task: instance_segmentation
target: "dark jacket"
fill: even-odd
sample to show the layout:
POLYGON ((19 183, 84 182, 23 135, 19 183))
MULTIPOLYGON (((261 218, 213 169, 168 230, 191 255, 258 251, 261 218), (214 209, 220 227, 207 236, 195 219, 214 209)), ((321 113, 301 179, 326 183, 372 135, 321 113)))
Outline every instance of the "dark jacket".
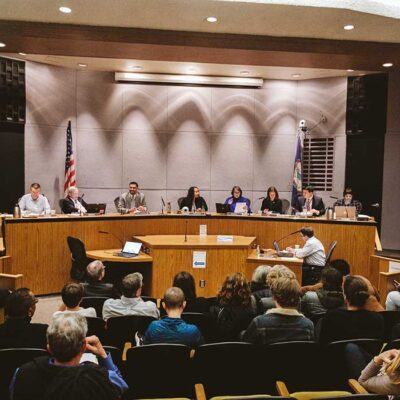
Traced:
POLYGON ((283 213, 282 208, 282 200, 278 198, 273 201, 271 201, 268 197, 264 199, 261 206, 261 210, 263 211, 266 209, 268 209, 268 211, 276 212, 281 214, 283 213))
MULTIPOLYGON (((204 208, 205 211, 208 211, 208 207, 206 202, 203 197, 199 197, 195 199, 195 203, 196 209, 199 209, 204 208)), ((188 199, 187 197, 183 199, 180 206, 181 210, 184 207, 188 207, 189 211, 193 210, 192 209, 192 202, 191 204, 189 197, 188 199)))
POLYGON ((4 349, 7 348, 37 348, 46 349, 47 342, 46 341, 46 333, 48 325, 45 324, 31 323, 29 318, 7 318, 5 322, 0 327, 0 348, 4 349))
POLYGON ((115 298, 119 297, 119 296, 113 284, 100 281, 88 281, 84 283, 83 282, 84 292, 84 297, 110 297, 115 298))
POLYGON ((301 303, 301 310, 306 316, 311 317, 316 314, 327 312, 327 311, 342 307, 344 306, 344 297, 342 292, 336 291, 328 291, 322 288, 315 292, 311 291, 307 292, 303 297, 301 303))
MULTIPOLYGON (((61 208, 63 213, 66 214, 70 214, 76 212, 78 212, 78 210, 75 206, 73 200, 69 197, 67 197, 62 200, 62 204, 61 208)), ((78 197, 78 201, 82 204, 83 207, 87 208, 87 203, 80 197, 78 197)))
MULTIPOLYGON (((314 195, 313 196, 311 203, 311 209, 319 210, 320 214, 318 215, 323 215, 325 212, 325 206, 322 199, 322 198, 319 197, 314 195)), ((302 196, 300 196, 297 203, 296 208, 299 211, 303 211, 303 207, 304 207, 306 203, 306 199, 302 196)))
POLYGON ((251 281, 250 285, 250 289, 255 300, 257 314, 262 314, 263 312, 263 307, 261 302, 259 301, 263 298, 268 298, 272 297, 272 293, 270 288, 267 286, 261 283, 251 281))
POLYGON ((243 341, 259 345, 265 345, 282 342, 291 341, 314 341, 314 326, 312 322, 294 309, 279 309, 275 308, 268 311, 266 314, 255 317, 242 337, 243 341))

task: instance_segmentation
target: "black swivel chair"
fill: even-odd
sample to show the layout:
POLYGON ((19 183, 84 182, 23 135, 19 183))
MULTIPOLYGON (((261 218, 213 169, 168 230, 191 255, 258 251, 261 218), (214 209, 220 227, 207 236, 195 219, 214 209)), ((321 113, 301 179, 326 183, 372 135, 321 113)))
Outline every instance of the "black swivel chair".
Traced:
POLYGON ((333 252, 337 244, 337 241, 332 241, 329 247, 327 255, 326 254, 326 259, 325 266, 328 266, 333 252))
POLYGON ((114 204, 116 208, 117 211, 120 212, 119 208, 118 208, 120 197, 121 196, 117 196, 114 200, 114 204))
POLYGON ((181 205, 183 201, 186 197, 180 197, 180 199, 179 197, 177 201, 179 209, 181 209, 181 205))
POLYGON ((71 254, 71 258, 72 262, 70 274, 72 280, 83 281, 85 277, 86 273, 86 267, 90 261, 86 256, 86 252, 84 244, 80 239, 68 236, 67 241, 71 254))
POLYGON ((290 204, 289 200, 285 199, 281 199, 282 203, 282 212, 283 214, 287 214, 290 208, 290 204))

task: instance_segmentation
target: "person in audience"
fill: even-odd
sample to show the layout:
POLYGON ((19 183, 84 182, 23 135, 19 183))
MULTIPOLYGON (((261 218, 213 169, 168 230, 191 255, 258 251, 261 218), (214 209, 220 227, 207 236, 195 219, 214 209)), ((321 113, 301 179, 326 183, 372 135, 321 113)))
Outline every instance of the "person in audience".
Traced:
POLYGON ((149 316, 158 319, 159 317, 159 312, 155 303, 151 301, 144 301, 141 297, 143 282, 143 278, 142 274, 136 272, 128 275, 123 278, 121 286, 122 295, 120 299, 109 299, 104 302, 103 309, 103 319, 106 320, 111 317, 127 315, 136 315, 149 316))
POLYGON ((344 190, 343 194, 343 198, 338 200, 334 203, 334 207, 339 206, 352 206, 356 208, 356 214, 358 215, 362 210, 362 205, 359 201, 354 199, 353 197, 353 193, 352 188, 348 187, 344 190))
POLYGON ((343 288, 345 299, 346 309, 337 309, 328 311, 321 321, 320 341, 323 343, 329 343, 335 341, 362 338, 382 339, 384 334, 384 321, 382 316, 378 313, 366 310, 365 308, 369 297, 368 286, 362 277, 349 275, 344 279, 343 288))
POLYGON ((86 213, 87 211, 86 206, 87 208, 87 203, 84 201, 82 197, 79 197, 79 191, 77 187, 72 186, 68 189, 67 193, 67 197, 66 198, 62 200, 62 204, 61 208, 63 213, 65 214, 78 213, 86 213))
POLYGON ((107 283, 103 281, 105 276, 105 266, 100 260, 96 260, 89 263, 86 269, 87 273, 87 281, 82 284, 84 289, 84 297, 116 297, 116 289, 112 283, 107 283))
POLYGON ((188 191, 187 196, 183 199, 180 205, 180 209, 184 208, 182 207, 187 207, 190 211, 195 212, 208 211, 208 207, 206 202, 203 197, 200 196, 200 191, 198 187, 197 186, 193 186, 188 189, 188 191))
POLYGON ((312 186, 308 186, 303 189, 303 195, 299 197, 296 207, 298 211, 306 211, 314 216, 322 216, 325 212, 325 206, 323 202, 322 198, 318 197, 319 196, 314 196, 314 189, 312 186))
POLYGON ((279 194, 277 190, 274 186, 272 186, 267 189, 267 195, 264 199, 261 206, 261 209, 264 214, 267 214, 272 212, 281 214, 283 213, 283 209, 281 208, 283 207, 281 198, 280 200, 279 198, 279 194))
POLYGON ((300 231, 300 236, 305 243, 302 249, 294 249, 288 246, 287 250, 294 254, 297 257, 303 259, 302 274, 302 285, 312 285, 320 281, 321 273, 322 269, 325 265, 326 259, 324 248, 321 242, 315 237, 313 228, 309 227, 303 227, 300 231))
POLYGON ((274 343, 290 341, 314 341, 314 327, 313 323, 297 310, 300 302, 300 287, 297 280, 286 277, 279 277, 271 284, 272 297, 275 303, 275 308, 269 310, 263 315, 257 316, 250 324, 243 336, 243 341, 252 343, 258 345, 266 345, 274 343))
MULTIPOLYGON (((119 370, 114 364, 110 354, 107 354, 98 338, 94 336, 86 337, 87 331, 87 321, 82 315, 70 313, 55 316, 47 330, 47 348, 51 356, 43 356, 23 365, 16 370, 10 386, 10 398, 14 400, 41 400, 47 397, 53 399, 48 393, 55 393, 55 388, 58 387, 65 392, 67 386, 75 391, 79 390, 78 382, 80 378, 91 386, 92 398, 100 398, 95 393, 101 391, 119 396, 128 389, 128 387, 119 370), (81 357, 87 350, 96 356, 98 363, 86 362, 80 364, 81 357), (96 379, 99 374, 87 372, 96 369, 107 377, 107 382, 104 378, 96 379), (92 380, 85 378, 88 374, 92 376, 92 380), (64 372, 69 368, 72 372, 64 372), (99 389, 100 384, 103 390, 99 389)), ((69 398, 74 398, 71 391, 69 398)), ((115 398, 114 395, 109 398, 115 398)))
POLYGON ((391 311, 396 311, 400 310, 400 284, 395 283, 398 281, 394 281, 393 284, 396 290, 392 291, 389 292, 386 299, 386 310, 391 311))
POLYGON ((250 288, 252 296, 255 300, 257 314, 262 314, 262 309, 260 301, 261 298, 271 297, 271 291, 267 283, 267 279, 268 273, 271 269, 271 266, 261 265, 254 270, 250 284, 250 288))
POLYGON ((254 311, 255 306, 252 303, 252 299, 250 289, 247 281, 243 274, 239 273, 235 273, 227 276, 217 297, 217 305, 211 307, 210 312, 212 318, 215 322, 216 330, 216 336, 218 341, 233 341, 238 340, 240 333, 247 328, 249 324, 256 314, 254 311))
POLYGON ((36 310, 36 305, 38 301, 32 292, 27 288, 21 288, 7 296, 5 303, 5 313, 6 319, 4 323, 0 325, 0 348, 39 348, 46 349, 46 334, 47 324, 31 323, 31 320, 36 310))
POLYGON ((203 297, 197 297, 195 285, 195 281, 192 275, 189 272, 183 271, 175 275, 173 282, 173 286, 179 288, 183 291, 185 299, 186 304, 185 308, 185 312, 189 312, 208 313, 210 307, 209 303, 207 299, 203 297))
POLYGON ((64 313, 77 313, 83 316, 88 317, 97 317, 96 311, 93 307, 85 308, 80 307, 84 292, 83 286, 78 283, 69 283, 64 286, 62 290, 61 295, 63 301, 63 305, 61 306, 59 311, 56 312, 52 315, 55 316, 64 313))
POLYGON ((177 287, 171 287, 165 291, 162 305, 168 315, 160 320, 151 322, 144 336, 143 341, 144 344, 162 343, 172 343, 183 344, 192 347, 196 347, 204 343, 203 338, 199 330, 195 325, 187 324, 181 317, 186 305, 185 297, 183 291, 177 287))
POLYGON ((50 213, 50 206, 48 201, 46 197, 41 194, 41 187, 39 183, 32 183, 30 186, 30 193, 23 195, 20 199, 18 203, 22 214, 29 214, 27 213, 39 214, 50 213))
POLYGON ((371 283, 366 277, 359 275, 355 275, 361 279, 367 284, 369 296, 366 303, 364 307, 365 310, 377 312, 384 311, 385 309, 380 303, 380 296, 378 291, 371 283))
POLYGON ((342 288, 343 278, 340 272, 336 269, 329 266, 323 269, 321 275, 321 281, 322 287, 315 291, 309 291, 301 298, 301 311, 308 317, 312 317, 313 315, 323 313, 333 309, 339 308, 344 306, 344 298, 342 288))
POLYGON ((118 206, 118 211, 122 213, 132 213, 143 212, 147 211, 147 207, 145 197, 145 195, 139 191, 139 186, 137 182, 133 181, 129 183, 129 191, 122 194, 119 199, 118 206))
POLYGON ((235 212, 237 203, 244 203, 245 205, 243 209, 238 212, 247 212, 251 213, 250 202, 249 198, 244 197, 242 193, 242 189, 238 186, 234 186, 231 192, 231 196, 226 199, 224 204, 229 205, 230 209, 230 212, 235 212))

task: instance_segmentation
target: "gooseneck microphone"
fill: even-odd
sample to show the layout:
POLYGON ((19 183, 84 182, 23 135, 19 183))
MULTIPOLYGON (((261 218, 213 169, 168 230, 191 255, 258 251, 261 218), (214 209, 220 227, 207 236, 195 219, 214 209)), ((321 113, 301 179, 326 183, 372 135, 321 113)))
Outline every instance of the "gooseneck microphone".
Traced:
POLYGON ((185 226, 185 235, 184 242, 187 242, 187 235, 188 221, 186 221, 185 226))
POLYGON ((331 198, 337 200, 339 199, 339 197, 333 196, 328 196, 331 198))
POLYGON ((120 242, 121 246, 121 251, 122 251, 124 244, 124 243, 118 236, 111 232, 107 231, 99 230, 98 233, 103 234, 108 234, 113 236, 114 237, 120 242))
POLYGON ((301 231, 302 230, 297 230, 293 232, 292 232, 289 234, 283 237, 276 241, 276 243, 278 243, 292 235, 297 234, 295 233, 300 233, 301 231))
POLYGON ((84 196, 85 196, 84 192, 79 199, 78 197, 78 202, 80 203, 81 207, 79 209, 79 213, 81 217, 82 215, 82 209, 83 205, 82 202, 84 196))
POLYGON ((165 202, 162 196, 161 195, 161 199, 162 205, 161 203, 162 207, 161 214, 165 213, 163 211, 165 206, 165 202))

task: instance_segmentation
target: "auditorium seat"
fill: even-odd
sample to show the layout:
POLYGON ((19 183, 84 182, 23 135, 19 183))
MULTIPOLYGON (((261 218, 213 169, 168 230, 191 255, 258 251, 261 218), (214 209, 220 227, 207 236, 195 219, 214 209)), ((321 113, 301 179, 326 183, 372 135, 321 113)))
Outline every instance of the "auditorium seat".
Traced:
POLYGON ((337 244, 337 240, 336 242, 335 240, 331 242, 329 246, 328 251, 326 255, 326 259, 325 266, 328 266, 332 255, 335 248, 337 244))
POLYGON ((86 273, 86 267, 90 261, 86 256, 86 252, 84 244, 80 239, 69 236, 67 236, 67 241, 71 254, 71 258, 72 262, 70 274, 71 279, 78 281, 83 281, 85 277, 86 273))
POLYGON ((108 339, 106 333, 106 325, 105 321, 101 318, 90 317, 86 317, 87 322, 88 326, 88 331, 87 336, 91 336, 94 335, 98 337, 100 339, 101 343, 106 344, 108 339))
POLYGON ((383 317, 384 321, 384 326, 385 330, 384 335, 384 340, 388 341, 392 340, 393 336, 392 338, 393 329, 396 324, 400 323, 400 312, 398 311, 380 311, 379 314, 383 317))
POLYGON ((209 314, 198 313, 190 312, 185 312, 180 316, 186 323, 196 325, 200 331, 206 343, 212 342, 215 337, 214 321, 211 318, 209 314))
POLYGON ((103 318, 102 317, 102 311, 104 302, 110 298, 106 297, 83 297, 81 302, 80 305, 81 307, 86 308, 93 307, 96 311, 97 317, 103 318))

